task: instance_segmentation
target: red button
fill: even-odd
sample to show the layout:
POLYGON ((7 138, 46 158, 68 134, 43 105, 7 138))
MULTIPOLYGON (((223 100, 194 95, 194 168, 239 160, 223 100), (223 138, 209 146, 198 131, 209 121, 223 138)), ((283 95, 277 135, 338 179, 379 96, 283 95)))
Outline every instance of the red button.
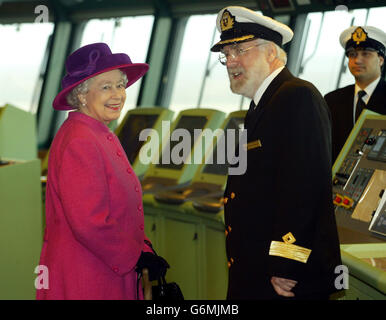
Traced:
POLYGON ((132 172, 133 171, 129 168, 127 168, 127 171, 130 175, 132 172))
POLYGON ((140 227, 141 230, 144 230, 144 225, 141 224, 140 227))
POLYGON ((343 204, 348 205, 350 204, 350 201, 348 199, 344 199, 343 202, 343 204))
POLYGON ((123 154, 119 151, 117 151, 117 154, 120 158, 122 155, 123 154))
POLYGON ((135 187, 135 191, 138 192, 139 192, 139 188, 136 186, 135 187))
POLYGON ((140 205, 139 204, 137 208, 139 208, 137 209, 141 211, 142 210, 142 206, 140 205))
POLYGON ((117 273, 119 272, 119 268, 117 267, 113 267, 113 271, 117 273))
POLYGON ((335 202, 339 203, 342 202, 342 198, 338 196, 337 197, 336 195, 335 202))
POLYGON ((113 139, 111 135, 108 135, 107 138, 109 141, 113 141, 111 140, 113 139))

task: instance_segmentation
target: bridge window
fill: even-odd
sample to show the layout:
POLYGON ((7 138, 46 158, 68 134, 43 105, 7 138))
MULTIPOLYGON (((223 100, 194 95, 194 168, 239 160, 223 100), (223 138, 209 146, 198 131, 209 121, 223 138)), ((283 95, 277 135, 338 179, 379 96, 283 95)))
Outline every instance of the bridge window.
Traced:
POLYGON ((0 25, 0 38, 2 45, 0 52, 0 86, 1 90, 0 101, 0 106, 7 104, 11 104, 19 108, 32 113, 36 113, 42 87, 43 79, 46 70, 47 54, 47 46, 49 38, 53 31, 53 23, 23 23, 21 24, 14 24, 0 25))
POLYGON ((323 95, 338 88, 346 86, 354 83, 354 79, 347 67, 347 59, 344 54, 344 50, 340 44, 339 39, 340 33, 351 25, 369 25, 377 27, 382 30, 386 30, 386 7, 361 9, 350 11, 332 11, 323 13, 312 13, 308 14, 307 18, 309 22, 309 29, 304 52, 302 57, 302 62, 298 76, 313 83, 323 95))
POLYGON ((249 104, 249 100, 232 93, 229 86, 229 81, 226 68, 218 62, 218 53, 212 53, 210 49, 214 43, 218 42, 220 38, 219 32, 215 28, 217 14, 211 15, 194 15, 189 18, 186 28, 184 38, 178 63, 173 91, 169 108, 177 112, 189 108, 211 108, 223 111, 227 113, 238 110, 241 108, 248 108, 249 104))

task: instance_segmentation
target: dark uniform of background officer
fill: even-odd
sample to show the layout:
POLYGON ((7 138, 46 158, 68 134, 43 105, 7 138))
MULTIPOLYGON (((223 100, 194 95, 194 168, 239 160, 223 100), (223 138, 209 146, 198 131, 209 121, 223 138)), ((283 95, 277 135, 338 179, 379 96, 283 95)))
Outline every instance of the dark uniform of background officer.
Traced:
POLYGON ((332 129, 333 161, 335 161, 346 141, 357 119, 364 108, 368 109, 381 114, 386 114, 386 83, 384 79, 381 79, 381 71, 384 65, 386 38, 386 33, 379 29, 369 26, 353 26, 341 32, 340 41, 341 45, 346 51, 346 55, 349 59, 348 63, 349 69, 355 79, 355 84, 328 93, 325 97, 327 103, 331 111, 332 121, 332 129), (358 95, 362 95, 361 100, 358 95), (360 91, 364 91, 363 95, 360 91))
POLYGON ((285 66, 286 54, 280 47, 292 39, 293 31, 283 24, 245 8, 231 6, 220 11, 217 18, 217 27, 221 34, 221 40, 211 50, 220 52, 220 61, 226 65, 232 91, 252 99, 257 106, 252 103, 245 119, 248 140, 247 149, 247 171, 242 175, 229 175, 224 198, 225 206, 226 243, 229 271, 228 299, 275 299, 281 296, 302 299, 324 299, 334 290, 335 268, 341 264, 338 238, 332 202, 331 179, 331 145, 328 107, 317 89, 310 83, 294 77, 285 66))

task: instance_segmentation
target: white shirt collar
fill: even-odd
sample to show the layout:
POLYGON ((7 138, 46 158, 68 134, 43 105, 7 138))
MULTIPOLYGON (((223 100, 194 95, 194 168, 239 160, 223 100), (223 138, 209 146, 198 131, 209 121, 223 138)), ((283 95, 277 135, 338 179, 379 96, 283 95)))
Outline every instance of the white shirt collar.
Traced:
POLYGON ((380 80, 380 77, 379 77, 376 79, 367 86, 366 88, 362 89, 356 84, 355 85, 354 97, 353 112, 353 122, 355 126, 356 103, 357 105, 358 97, 358 92, 362 90, 364 90, 366 93, 362 98, 366 105, 368 104, 369 100, 377 85, 380 80))
MULTIPOLYGON (((364 90, 366 93, 367 94, 362 97, 363 101, 367 104, 378 83, 380 81, 380 77, 379 77, 376 79, 368 85, 365 89, 361 89, 356 83, 355 86, 355 98, 354 100, 357 100, 357 93, 362 90, 364 90)), ((354 101, 355 103, 356 106, 356 101, 354 101)))
POLYGON ((284 68, 284 66, 282 67, 280 67, 271 73, 262 83, 256 92, 253 99, 256 106, 257 106, 261 98, 265 91, 273 80, 284 68))

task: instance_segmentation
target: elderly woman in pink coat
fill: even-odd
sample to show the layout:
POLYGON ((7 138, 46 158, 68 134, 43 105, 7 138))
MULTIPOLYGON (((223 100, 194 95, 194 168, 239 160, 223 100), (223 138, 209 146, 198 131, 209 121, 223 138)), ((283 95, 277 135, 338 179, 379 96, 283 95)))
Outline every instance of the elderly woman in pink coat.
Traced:
POLYGON ((156 279, 165 274, 168 264, 163 258, 153 254, 151 245, 145 235, 141 185, 133 170, 117 137, 108 127, 109 122, 119 118, 126 96, 125 89, 144 75, 148 69, 148 65, 143 63, 132 63, 128 55, 121 53, 114 55, 105 43, 96 43, 82 47, 71 54, 66 61, 66 74, 62 81, 63 90, 56 96, 52 106, 57 110, 72 110, 56 135, 50 150, 46 195, 46 226, 40 264, 45 266, 48 271, 48 284, 37 290, 37 299, 143 299, 139 276, 141 268, 148 268, 150 280, 156 279))

